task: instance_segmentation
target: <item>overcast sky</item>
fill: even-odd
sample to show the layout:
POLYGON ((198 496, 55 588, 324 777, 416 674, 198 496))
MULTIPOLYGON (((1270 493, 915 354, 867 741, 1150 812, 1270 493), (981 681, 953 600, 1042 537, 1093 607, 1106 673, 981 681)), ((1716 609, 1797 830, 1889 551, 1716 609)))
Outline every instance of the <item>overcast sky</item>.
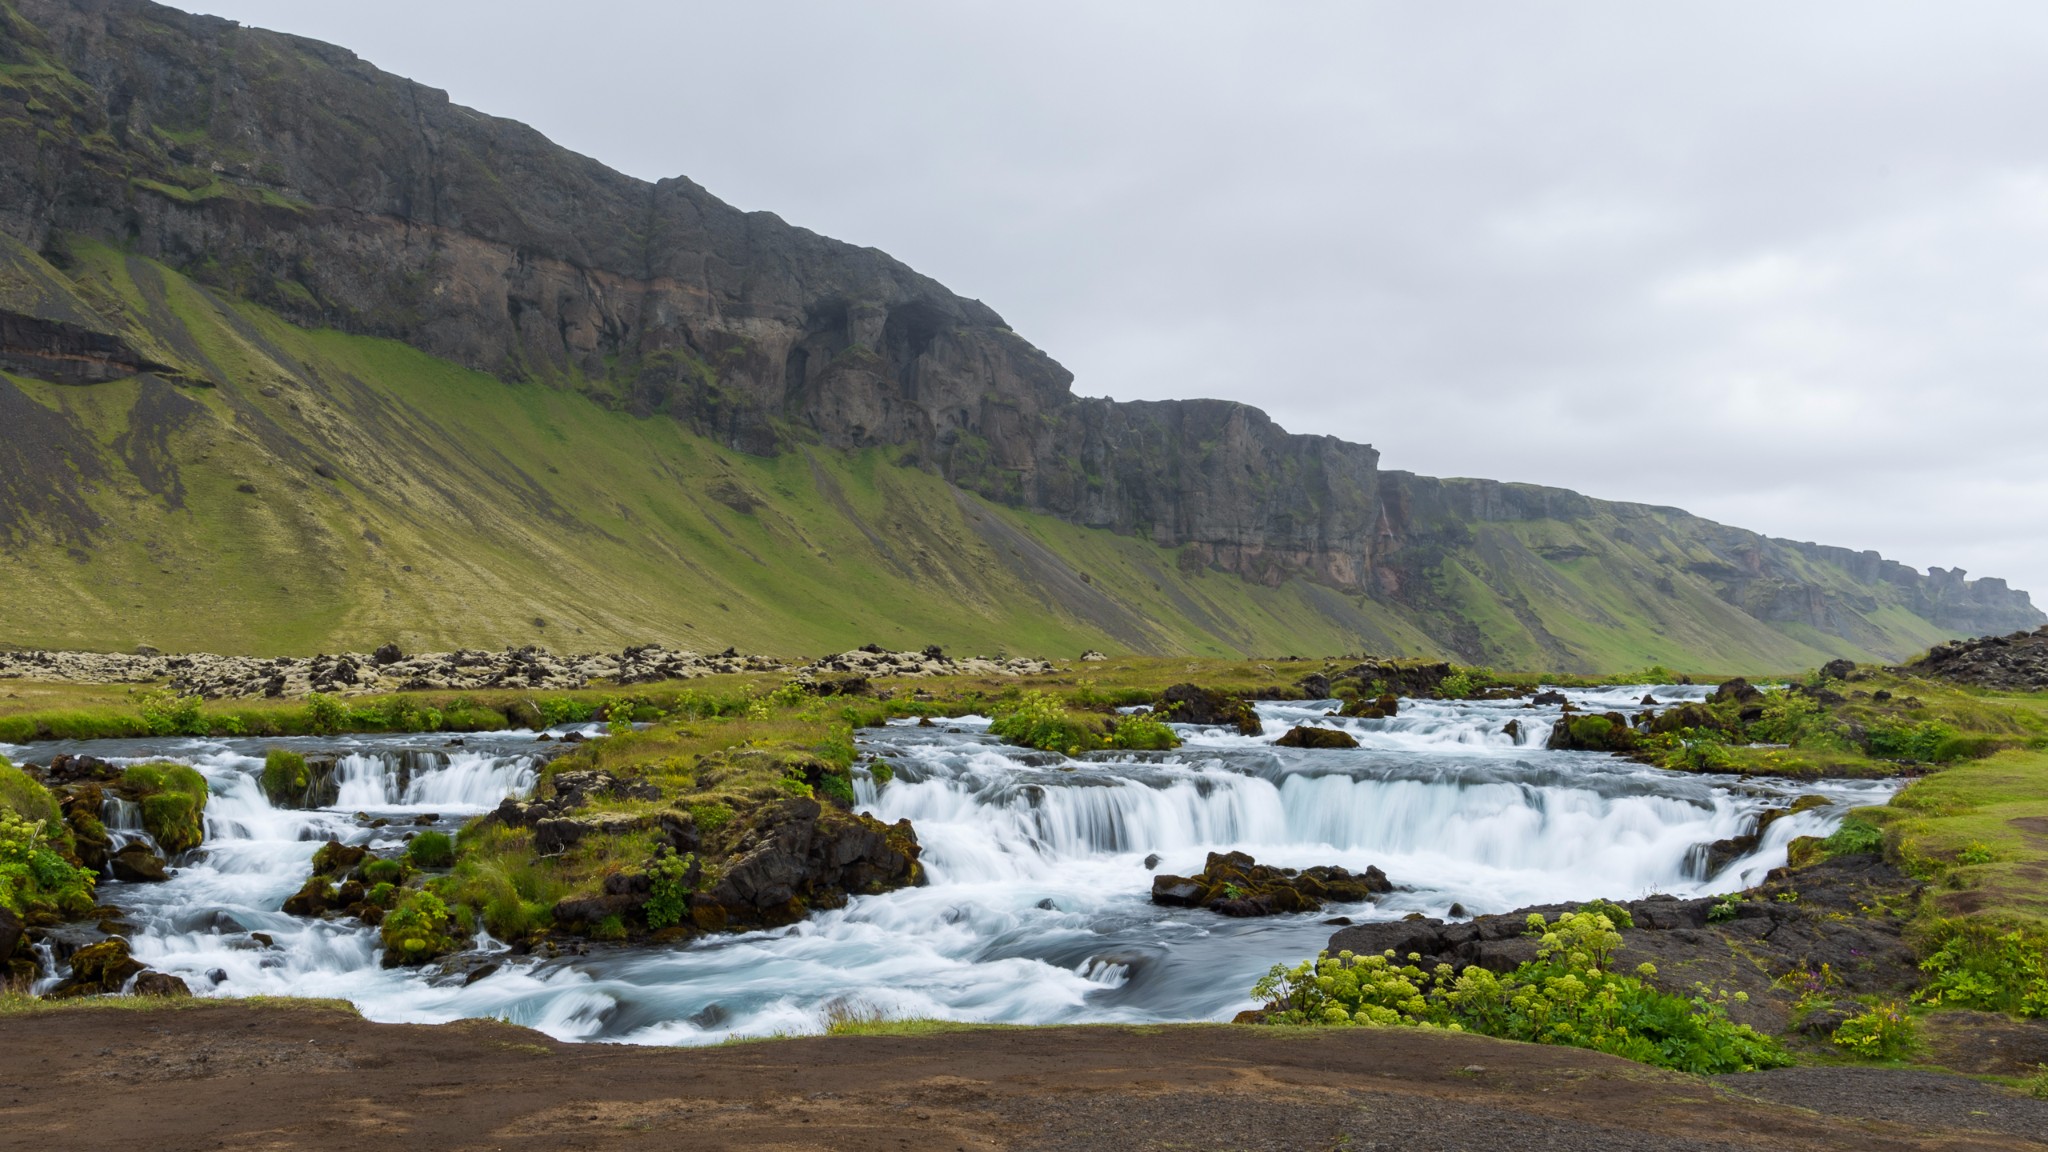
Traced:
POLYGON ((1261 405, 1289 428, 1372 442, 1388 468, 1555 484, 1610 498, 1669 504, 1770 534, 1878 550, 1914 566, 1960 566, 2048 595, 2048 6, 2035 3, 1361 3, 747 0, 714 5, 680 0, 185 0, 184 6, 329 41, 639 177, 687 175, 729 202, 892 254, 1000 311, 1014 328, 1075 371, 1079 393, 1124 398, 1222 396, 1261 405))

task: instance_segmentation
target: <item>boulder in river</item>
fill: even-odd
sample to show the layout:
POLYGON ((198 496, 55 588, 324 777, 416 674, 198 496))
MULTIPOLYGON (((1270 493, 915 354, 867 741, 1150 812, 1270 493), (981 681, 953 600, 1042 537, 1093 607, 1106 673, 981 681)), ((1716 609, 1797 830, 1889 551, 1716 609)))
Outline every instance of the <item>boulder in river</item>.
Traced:
POLYGON ((1244 852, 1210 853, 1202 873, 1191 877, 1160 875, 1153 879, 1152 902, 1163 906, 1204 908, 1226 916, 1247 917, 1320 910, 1326 902, 1356 903, 1393 890, 1390 881, 1376 865, 1359 874, 1334 866, 1294 870, 1261 865, 1244 852))
POLYGON ((1626 717, 1617 711, 1597 714, 1565 715, 1555 722, 1546 747, 1551 750, 1572 750, 1606 752, 1626 752, 1637 748, 1638 736, 1626 717))
POLYGON ((1357 740, 1350 733, 1336 729, 1311 726, 1296 726, 1278 740, 1275 746, 1306 749, 1354 749, 1360 746, 1357 740))
POLYGON ((174 975, 153 971, 144 971, 137 976, 132 990, 134 995, 162 998, 189 998, 192 994, 188 985, 183 979, 174 975))
POLYGON ((71 975, 47 994, 47 998, 59 999, 119 993, 130 979, 145 971, 145 966, 132 958, 127 940, 117 936, 79 949, 70 956, 71 975))
POLYGON ((1159 715, 1164 720, 1201 726, 1232 727, 1242 736, 1263 736, 1263 723, 1250 704, 1244 698, 1214 689, 1207 689, 1191 683, 1172 685, 1162 695, 1159 715))
POLYGON ((159 883, 168 880, 165 860, 141 841, 128 843, 106 861, 113 879, 124 882, 141 883, 159 883))
POLYGON ((1376 719, 1391 718, 1399 713, 1399 698, 1389 691, 1371 699, 1360 697, 1348 701, 1342 711, 1342 715, 1353 718, 1376 719))

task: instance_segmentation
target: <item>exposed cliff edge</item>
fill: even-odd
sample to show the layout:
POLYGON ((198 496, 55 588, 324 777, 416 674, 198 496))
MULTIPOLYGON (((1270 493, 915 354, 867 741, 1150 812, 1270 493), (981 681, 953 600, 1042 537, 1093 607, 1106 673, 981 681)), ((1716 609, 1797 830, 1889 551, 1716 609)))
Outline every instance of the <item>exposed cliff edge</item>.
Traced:
MULTIPOLYGON (((445 94, 384 73, 343 49, 131 0, 15 0, 0 4, 0 233, 0 372, 71 385, 146 378, 119 461, 92 445, 79 416, 0 391, 0 407, 48 429, 35 446, 0 446, 0 532, 82 546, 114 514, 88 496, 101 472, 120 474, 175 512, 185 498, 175 442, 213 415, 260 442, 280 467, 350 488, 348 435, 393 435, 393 403, 334 404, 334 374, 245 330, 252 321, 224 304, 233 350, 261 353, 256 370, 206 339, 155 270, 166 269, 301 327, 387 338, 514 384, 544 386, 648 421, 665 420, 751 457, 875 452, 997 503, 1170 548, 1183 578, 1218 569, 1271 589, 1303 580, 1321 590, 1290 593, 1340 638, 1328 647, 1434 648, 1481 661, 1589 664, 1662 650, 1614 636, 1674 632, 1677 650, 1706 651, 1694 637, 1763 625, 1792 639, 1788 649, 1898 656, 1950 633, 2008 631, 2042 621, 2025 594, 1937 569, 1927 576, 1868 554, 1771 540, 1665 509, 1601 502, 1561 490, 1383 472, 1373 447, 1286 432, 1254 408, 1213 400, 1131 403, 1075 397, 1069 372, 1005 326, 999 315, 886 256, 726 205, 685 178, 646 184, 555 146, 530 128, 452 105, 445 94), (201 405, 188 398, 200 383, 236 393, 201 405), (298 429, 247 392, 290 403, 298 429)), ((1239 648, 1269 634, 1150 579, 1157 606, 1120 599, 1068 557, 1044 557, 970 509, 974 533, 1050 606, 1093 632, 1132 647, 1176 648, 1149 620, 1192 610, 1201 631, 1239 648)), ((534 478, 469 454, 520 517, 591 528, 534 478)), ((916 575, 915 549, 859 525, 883 564, 916 575)), ((738 515, 775 498, 734 480, 738 515)), ((1763 652, 1762 641, 1734 640, 1725 650, 1763 652)))

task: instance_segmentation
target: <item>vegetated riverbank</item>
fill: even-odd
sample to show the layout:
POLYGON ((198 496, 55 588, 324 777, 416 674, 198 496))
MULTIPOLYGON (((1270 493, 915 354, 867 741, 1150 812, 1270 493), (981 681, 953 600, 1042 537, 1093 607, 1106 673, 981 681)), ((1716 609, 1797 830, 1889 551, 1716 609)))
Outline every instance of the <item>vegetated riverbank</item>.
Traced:
MULTIPOLYGON (((399 841, 393 849, 404 865, 382 880, 365 872, 367 861, 355 861, 325 879, 319 895, 339 901, 341 915, 367 919, 408 906, 424 914, 427 931, 412 934, 405 920, 381 941, 387 957, 397 953, 419 962, 466 943, 466 933, 480 927, 513 946, 510 962, 547 955, 575 955, 611 942, 664 946, 734 928, 785 923, 832 908, 860 885, 817 883, 817 864, 837 850, 811 851, 820 817, 874 807, 877 798, 898 797, 879 808, 886 820, 910 819, 913 828, 947 828, 941 813, 957 807, 972 779, 974 757, 987 755, 972 726, 964 728, 952 751, 943 739, 908 758, 874 751, 887 746, 859 733, 884 720, 932 719, 976 713, 1012 716, 1029 704, 1034 726, 1046 721, 1060 744, 1083 732, 1111 745, 1122 726, 1116 710, 1148 703, 1172 708, 1168 714, 1208 728, 1203 747, 1257 749, 1269 744, 1238 733, 1244 696, 1289 697, 1300 703, 1278 711, 1262 705, 1266 726, 1277 720, 1303 728, 1346 731, 1376 739, 1438 723, 1450 701, 1430 703, 1429 696, 1496 697, 1476 711, 1466 706, 1459 728, 1438 737, 1458 746, 1468 739, 1506 751, 1543 748, 1545 732, 1572 723, 1571 715, 1524 711, 1532 685, 1485 677, 1484 671, 1421 663, 1338 665, 1303 662, 1248 662, 1208 669, 1182 662, 1154 662, 1148 666, 1112 661, 1084 661, 1033 677, 915 675, 893 678, 855 669, 817 668, 805 679, 766 678, 722 694, 703 681, 676 697, 672 709, 639 731, 626 732, 624 715, 614 736, 575 747, 570 755, 534 769, 536 812, 518 803, 465 829, 453 866, 425 864, 399 841), (383 902, 342 899, 352 881, 366 898, 381 883, 392 884, 383 902), (1524 717, 1543 721, 1520 736, 1504 737, 1507 720, 1524 717), (1386 717, 1382 698, 1397 684, 1407 697, 1395 701, 1397 713, 1386 717), (1201 689, 1175 689, 1178 677, 1198 678, 1201 689), (794 807, 804 835, 785 834, 794 807), (943 773, 934 755, 954 758, 943 773), (417 937, 426 947, 409 949, 406 942, 417 937), (687 827, 696 847, 678 830, 687 827)), ((1831 904, 1817 898, 1802 920, 1814 932, 1828 936, 1836 924, 1866 932, 1872 915, 1892 917, 1890 936, 1917 961, 1951 953, 1946 970, 1929 970, 1926 989, 1940 987, 1941 1000, 1915 1004, 1917 968, 1883 986, 1866 989, 1847 979, 1834 986, 1812 968, 1825 996, 1794 995, 1796 1009, 1759 1023, 1770 1031, 1807 1027, 1809 1016, 1821 1022, 1791 1038, 1794 1047, 1833 1059, 1847 1054, 1829 1043, 1826 1027, 1881 1006, 1864 1000, 1899 999, 1920 1033, 1908 1054, 1947 1061, 1970 1046, 1942 1040, 1955 1028, 1967 1033, 2001 1032, 2009 1037, 2002 1061, 1978 1064, 1980 1071, 2016 1076, 2026 1072, 2023 1056, 2036 1041, 2027 1019, 2025 962, 2039 951, 2024 932, 2006 969, 1985 969, 2003 953, 2004 925, 2017 900, 1974 882, 1965 868, 2031 867, 2034 860, 1987 841, 1976 851, 1969 840, 1951 851, 1940 846, 1955 828, 1927 823, 1910 827, 1896 807, 1862 811, 1831 840, 1832 848, 1799 849, 1815 858, 1885 855, 1903 889, 1831 904), (1960 1007, 1979 1012, 2008 1011, 2016 1018, 1995 1025, 1989 1017, 1967 1017, 1961 1026, 1940 1012, 1960 1007), (1961 995, 1983 983, 1994 993, 1961 995)), ((1938 685, 1919 685, 1917 704, 1900 704, 1914 724, 1947 724, 1961 735, 1991 726, 2005 734, 1994 740, 1954 746, 1946 735, 1930 747, 1962 747, 1987 759, 1952 762, 1913 788, 1946 783, 1974 790, 2020 788, 2009 802, 2024 810, 2034 794, 2023 790, 2043 775, 2018 745, 2040 721, 2043 701, 1949 692, 1938 685), (2012 775, 2020 784, 1972 783, 2012 775)), ((1051 795, 1064 773, 1097 774, 1075 797, 1152 804, 1183 786, 1170 774, 1142 783, 1147 761, 1124 753, 1095 770, 1087 760, 1062 764, 1064 749, 1036 770, 1029 761, 1007 760, 1000 772, 1045 771, 1018 794, 1051 795)), ((1811 741, 1828 737, 1830 723, 1846 724, 1875 672, 1849 669, 1855 680, 1836 677, 1806 683, 1798 698, 1815 702, 1811 741), (1857 686, 1844 693, 1825 687, 1829 683, 1857 686)), ((1061 815, 1034 799, 1027 808, 1042 837, 1054 816, 1084 831, 1076 843, 1112 849, 1136 827, 1114 807, 1061 815)), ((1712 966, 1742 958, 1743 940, 1728 936, 1716 918, 1700 925, 1682 924, 1659 945, 1683 945, 1712 966)), ((1204 790, 1229 785, 1188 811, 1200 821, 1253 811, 1263 800, 1243 789, 1241 774, 1191 781, 1190 802, 1204 790)), ((1849 740, 1848 747, 1816 748, 1796 742, 1777 750, 1725 744, 1731 755, 1797 757, 1825 751, 1831 759, 1815 758, 1815 765, 1858 762, 1859 772, 1898 771, 1899 762, 1873 759, 1865 747, 1849 740)), ((1731 841, 1750 840, 1727 849, 1738 854, 1761 847, 1764 817, 1797 808, 1789 791, 1776 807, 1752 804, 1729 813, 1733 822, 1710 834, 1731 841)), ((1795 873, 1757 900, 1734 901, 1728 919, 1782 926, 1783 894, 1815 885, 1795 873)), ((1732 972, 1717 981, 1736 992, 1743 977, 1776 985, 1792 973, 1791 957, 1751 958, 1751 972, 1732 972)), ((1703 706, 1705 689, 1686 689, 1660 707, 1631 705, 1632 712, 1703 706)), ((1579 711, 1601 717, 1630 698, 1575 689, 1583 700, 1599 704, 1579 711)), ((1958 802, 1945 801, 1918 809, 1922 821, 1966 819, 1958 802)), ((1423 914, 1442 915, 1455 901, 1449 893, 1418 904, 1415 896, 1395 895, 1423 914)), ((447 970, 460 979, 507 962, 480 955, 447 970)), ((1098 961, 1105 972, 1149 963, 1140 952, 1098 961)), ((1311 812, 1329 804, 1298 791, 1289 793, 1311 812)), ((1286 787, 1299 790, 1322 775, 1285 776, 1286 787)), ((1592 755, 1578 762, 1580 772, 1611 761, 1592 755)), ((1791 693, 1776 693, 1764 708, 1783 708, 1791 693)), ((1223 992, 1223 1002, 1244 993, 1248 980, 1223 992)), ((2027 825, 2020 823, 2015 852, 2025 851, 2027 825)), ((1713 915, 1721 906, 1693 906, 1688 914, 1713 915)), ((1302 757, 1343 756, 1347 753, 1307 750, 1302 757)), ((1393 878, 1409 886, 1424 878, 1412 873, 1393 878)), ((1091 952, 1077 957, 1084 968, 1098 963, 1091 952)), ((1057 916, 1060 894, 1043 900, 1057 916)), ((1392 778, 1384 787, 1405 788, 1410 784, 1392 778)), ((1109 975, 1107 988, 1129 975, 1109 975)), ((1617 898, 1641 894, 1617 889, 1617 898)), ((1493 881, 1473 881, 1479 891, 1493 881)), ((1303 859, 1298 864, 1334 862, 1303 859)))
POLYGON ((168 1152, 223 1146, 382 1151, 395 1145, 539 1150, 588 1146, 625 1149, 1041 1150, 1425 1148, 1472 1152, 1503 1147, 1698 1152, 1736 1148, 2014 1150, 2048 1147, 2048 1103, 1960 1078, 1878 1069, 1798 1069, 1713 1080, 1668 1074, 1595 1053, 1414 1030, 1317 1031, 1220 1026, 848 1029, 873 1032, 689 1050, 571 1045, 491 1020, 432 1027, 372 1024, 332 1007, 203 1003, 145 1014, 74 1007, 0 1016, 0 1131, 19 1144, 115 1152, 133 1147, 137 1131, 168 1152))

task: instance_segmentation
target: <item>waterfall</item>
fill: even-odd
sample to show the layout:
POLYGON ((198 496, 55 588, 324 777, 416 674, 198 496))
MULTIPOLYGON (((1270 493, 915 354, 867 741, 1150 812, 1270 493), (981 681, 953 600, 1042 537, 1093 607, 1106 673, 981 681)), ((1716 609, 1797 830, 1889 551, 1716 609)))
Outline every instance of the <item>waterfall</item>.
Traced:
MULTIPOLYGON (((859 734, 861 750, 892 766, 890 783, 856 773, 857 806, 883 820, 914 822, 930 884, 854 901, 783 930, 703 938, 684 948, 612 949, 552 960, 513 956, 482 934, 475 943, 503 966, 478 983, 378 965, 376 932, 354 921, 306 921, 278 910, 309 874, 311 854, 330 837, 396 855, 424 813, 446 830, 533 786, 539 765, 530 736, 471 737, 458 749, 426 736, 362 737, 317 749, 337 754, 338 803, 322 812, 274 809, 259 786, 263 741, 231 741, 97 752, 182 758, 208 776, 207 842, 164 885, 108 884, 102 891, 139 928, 131 937, 139 960, 184 978, 199 996, 296 995, 350 998, 372 1020, 429 1022, 496 1016, 566 1039, 672 1044, 818 1030, 833 1003, 894 1015, 1027 1023, 1224 1019, 1246 1005, 1250 983, 1273 962, 1308 957, 1329 937, 1325 919, 1443 915, 1456 902, 1477 913, 1576 899, 1736 891, 1782 863, 1793 837, 1827 834, 1850 806, 1885 802, 1891 782, 1784 783, 1665 772, 1600 754, 1549 751, 1543 746, 1558 711, 1501 702, 1409 701, 1384 721, 1335 717, 1336 700, 1260 704, 1265 737, 1181 727, 1186 744, 1175 752, 1064 757, 1002 746, 977 716, 920 729, 905 721, 859 734), (1368 904, 1246 922, 1148 902, 1155 873, 1199 871, 1209 851, 1245 850, 1267 864, 1380 866, 1400 889, 1368 904), (1810 791, 1833 803, 1775 821, 1752 853, 1710 877, 1699 874, 1696 847, 1743 833, 1761 813, 1810 791), (1286 750, 1274 742, 1296 723, 1343 728, 1361 743, 1357 750, 1286 750)), ((1634 712, 1643 688, 1570 692, 1581 707, 1634 712)), ((1663 702, 1699 697, 1703 688, 1654 688, 1663 702)))

